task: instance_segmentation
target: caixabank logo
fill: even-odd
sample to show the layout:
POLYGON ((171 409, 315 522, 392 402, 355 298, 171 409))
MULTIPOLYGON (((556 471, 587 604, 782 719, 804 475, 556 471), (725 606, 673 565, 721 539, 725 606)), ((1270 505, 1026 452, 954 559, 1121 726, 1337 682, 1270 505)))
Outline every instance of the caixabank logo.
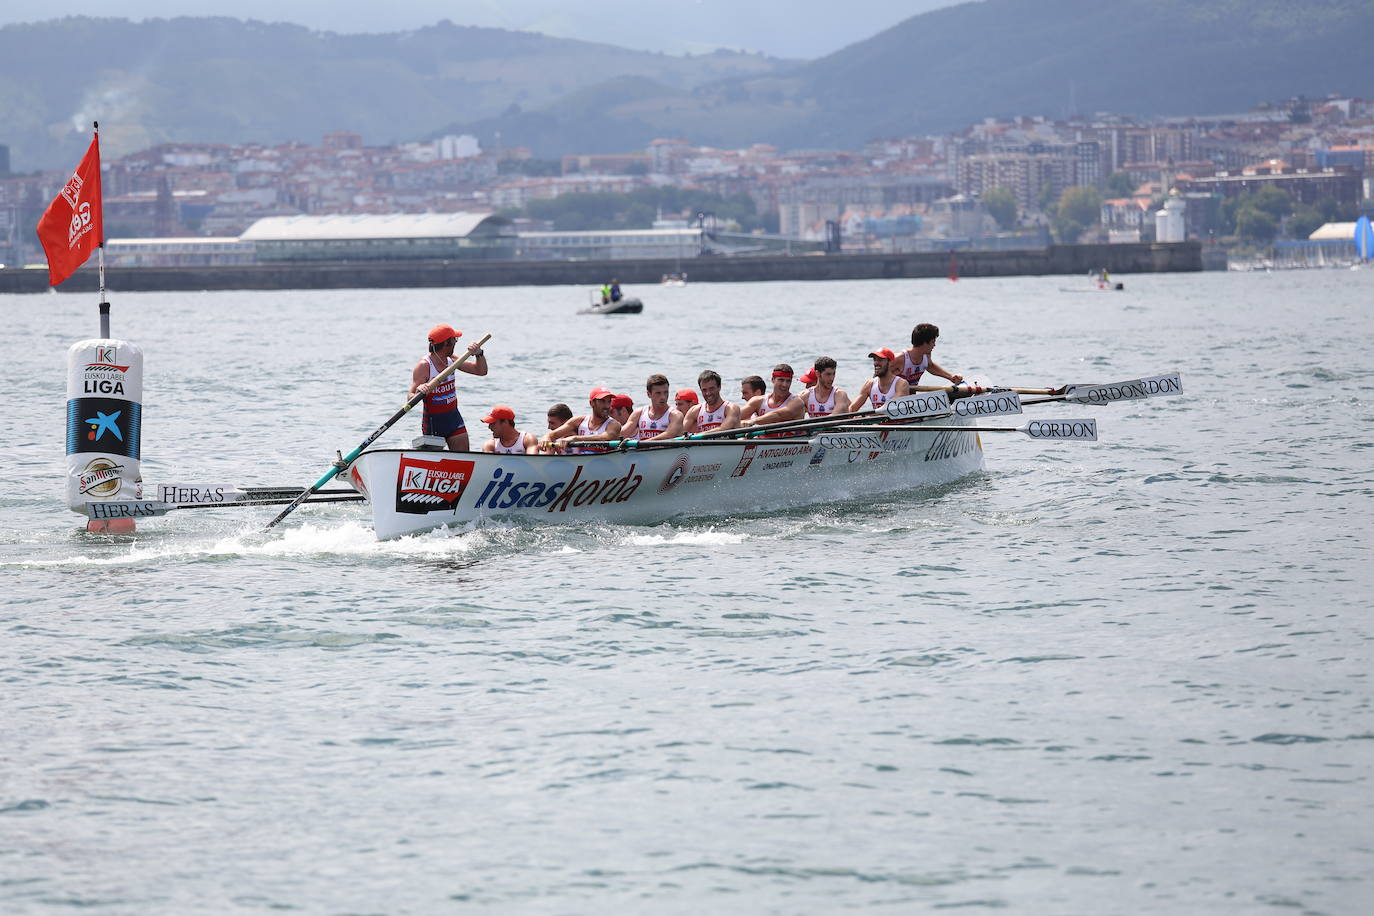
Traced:
POLYGON ((425 514, 436 511, 453 510, 473 476, 474 462, 470 460, 445 459, 427 460, 404 456, 400 459, 396 495, 396 512, 412 514, 425 514))
POLYGON ((93 452, 140 459, 141 417, 141 405, 127 400, 104 398, 76 398, 68 401, 66 454, 93 452))

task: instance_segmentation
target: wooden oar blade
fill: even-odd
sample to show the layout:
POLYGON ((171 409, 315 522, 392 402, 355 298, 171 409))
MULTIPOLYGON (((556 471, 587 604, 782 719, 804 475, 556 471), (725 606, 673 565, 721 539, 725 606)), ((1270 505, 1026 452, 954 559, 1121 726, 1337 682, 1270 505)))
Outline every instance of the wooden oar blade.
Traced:
POLYGON ((1097 441, 1097 432, 1096 421, 1091 419, 1079 419, 1075 420, 1038 420, 1032 421, 1018 429, 1032 439, 1080 441, 1097 441))
POLYGON ((909 420, 925 417, 949 414, 951 410, 948 392, 942 391, 926 392, 894 398, 884 403, 883 410, 893 420, 909 420))
POLYGON ((952 402, 951 407, 954 416, 973 418, 999 416, 1018 415, 1022 413, 1022 403, 1019 394, 1013 391, 998 391, 959 399, 952 402))
POLYGON ((1173 395, 1182 392, 1180 373, 1176 373, 1146 377, 1114 383, 1071 385, 1064 392, 1063 401, 1099 406, 1121 401, 1142 400, 1154 397, 1173 395))
POLYGON ((164 502, 145 500, 134 500, 132 501, 110 501, 88 502, 83 505, 83 512, 88 518, 96 520, 133 519, 163 516, 176 506, 164 502))

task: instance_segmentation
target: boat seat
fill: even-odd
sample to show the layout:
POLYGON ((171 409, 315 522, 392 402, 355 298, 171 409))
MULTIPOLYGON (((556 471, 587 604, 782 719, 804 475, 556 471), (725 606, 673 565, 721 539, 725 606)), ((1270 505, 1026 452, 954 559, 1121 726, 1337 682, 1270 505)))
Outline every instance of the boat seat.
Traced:
POLYGON ((446 450, 448 446, 445 438, 436 436, 426 435, 422 435, 412 439, 411 448, 415 450, 446 450))

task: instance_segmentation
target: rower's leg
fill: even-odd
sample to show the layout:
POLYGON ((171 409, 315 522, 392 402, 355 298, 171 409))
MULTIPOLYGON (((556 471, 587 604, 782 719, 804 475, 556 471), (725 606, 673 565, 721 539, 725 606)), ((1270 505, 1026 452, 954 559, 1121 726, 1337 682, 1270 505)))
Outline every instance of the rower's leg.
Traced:
POLYGON ((469 451, 469 434, 465 429, 447 437, 448 448, 452 451, 459 452, 465 452, 469 451))

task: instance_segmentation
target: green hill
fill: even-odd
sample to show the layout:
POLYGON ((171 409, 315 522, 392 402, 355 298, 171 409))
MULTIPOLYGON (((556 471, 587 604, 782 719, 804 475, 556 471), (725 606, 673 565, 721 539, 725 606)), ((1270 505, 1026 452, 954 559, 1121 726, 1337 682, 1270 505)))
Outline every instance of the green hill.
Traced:
POLYGON ((14 170, 67 166, 86 147, 91 119, 102 122, 102 146, 111 157, 162 142, 249 142, 316 141, 325 131, 357 130, 369 144, 417 139, 448 124, 494 117, 505 111, 549 105, 561 97, 619 77, 652 80, 669 92, 687 90, 721 79, 774 72, 782 63, 760 55, 729 52, 680 57, 514 31, 459 27, 447 22, 414 31, 375 35, 342 35, 295 26, 217 18, 154 19, 141 22, 76 17, 0 28, 0 143, 10 145, 14 170))

